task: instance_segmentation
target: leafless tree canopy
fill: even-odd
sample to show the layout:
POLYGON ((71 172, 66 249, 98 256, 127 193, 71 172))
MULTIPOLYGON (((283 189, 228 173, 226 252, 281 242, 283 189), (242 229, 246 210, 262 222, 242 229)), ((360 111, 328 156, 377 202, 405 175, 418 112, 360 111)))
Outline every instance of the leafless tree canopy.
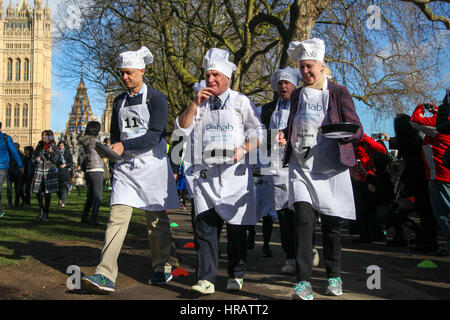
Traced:
POLYGON ((347 86, 354 97, 380 114, 389 115, 407 109, 419 102, 432 99, 437 90, 442 90, 448 83, 444 76, 448 53, 450 1, 402 0, 316 0, 276 1, 258 0, 193 0, 154 1, 146 0, 65 0, 65 5, 60 7, 61 15, 67 14, 67 7, 80 7, 81 24, 75 27, 64 23, 70 19, 63 19, 59 27, 59 46, 67 53, 63 63, 64 76, 79 74, 81 59, 85 66, 85 77, 97 84, 99 89, 106 91, 112 86, 115 90, 122 90, 118 65, 118 54, 126 50, 135 50, 145 44, 155 56, 154 63, 147 68, 146 80, 167 96, 171 110, 170 126, 174 118, 193 98, 192 85, 203 78, 202 61, 207 50, 212 47, 228 49, 237 68, 233 75, 232 87, 250 96, 256 104, 267 103, 273 96, 269 84, 270 75, 279 67, 296 66, 285 54, 290 41, 319 37, 326 42, 326 59, 336 81, 347 86), (369 6, 376 6, 377 11, 368 11, 369 6))

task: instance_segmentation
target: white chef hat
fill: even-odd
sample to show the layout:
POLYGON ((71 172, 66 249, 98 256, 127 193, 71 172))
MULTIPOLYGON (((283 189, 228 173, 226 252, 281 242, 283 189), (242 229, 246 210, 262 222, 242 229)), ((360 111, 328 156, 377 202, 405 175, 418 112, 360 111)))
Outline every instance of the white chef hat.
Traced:
POLYGON ((203 61, 203 68, 207 71, 212 70, 216 70, 222 73, 229 78, 231 78, 232 72, 237 69, 236 65, 228 60, 229 56, 229 52, 225 50, 216 48, 212 48, 207 52, 203 61))
POLYGON ((271 87, 274 91, 278 91, 278 82, 282 80, 288 81, 292 83, 296 88, 298 84, 301 77, 300 71, 296 68, 297 69, 294 69, 290 67, 285 67, 287 68, 277 70, 275 73, 273 73, 270 79, 270 83, 271 87))
POLYGON ((137 51, 128 51, 120 54, 120 68, 145 69, 145 65, 153 63, 153 55, 147 47, 143 46, 137 51))
POLYGON ((205 88, 206 88, 206 82, 205 80, 201 80, 201 81, 194 84, 193 87, 193 88, 195 95, 197 95, 199 91, 205 88))
POLYGON ((324 61, 325 51, 325 45, 323 40, 316 38, 312 38, 314 39, 309 39, 301 42, 297 41, 290 42, 287 52, 288 56, 294 61, 313 60, 324 61))

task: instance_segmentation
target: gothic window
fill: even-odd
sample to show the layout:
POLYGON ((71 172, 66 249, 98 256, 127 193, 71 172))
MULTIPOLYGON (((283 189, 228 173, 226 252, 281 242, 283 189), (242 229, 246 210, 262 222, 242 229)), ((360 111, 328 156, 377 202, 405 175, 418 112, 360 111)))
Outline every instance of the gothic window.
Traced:
POLYGON ((26 128, 27 126, 28 128, 28 105, 26 104, 24 104, 22 112, 22 127, 26 128))
POLYGON ((21 77, 21 61, 22 60, 18 59, 16 61, 16 81, 20 81, 21 77))
POLYGON ((26 59, 24 61, 24 81, 29 81, 29 61, 30 60, 26 59))
POLYGON ((12 59, 8 59, 7 66, 7 81, 12 81, 13 64, 13 63, 12 59))
POLYGON ((11 126, 11 115, 12 109, 11 104, 7 104, 6 109, 6 115, 5 119, 6 119, 5 123, 5 127, 10 128, 11 126))
POLYGON ((16 104, 14 110, 14 127, 20 127, 20 105, 18 104, 16 104))

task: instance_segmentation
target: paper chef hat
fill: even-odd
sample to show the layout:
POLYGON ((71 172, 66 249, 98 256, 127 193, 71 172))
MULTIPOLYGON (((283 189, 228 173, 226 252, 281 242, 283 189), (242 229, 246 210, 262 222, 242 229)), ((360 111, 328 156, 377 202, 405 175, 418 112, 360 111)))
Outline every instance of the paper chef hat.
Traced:
POLYGON ((120 68, 144 69, 146 64, 151 64, 153 61, 153 55, 147 47, 143 46, 137 51, 128 51, 120 54, 120 68))
POLYGON ((218 71, 222 73, 229 78, 231 78, 232 72, 237 69, 236 65, 228 60, 229 56, 228 51, 221 49, 215 48, 211 48, 206 54, 202 65, 205 71, 214 70, 218 71))
POLYGON ((270 83, 271 87, 274 91, 278 91, 278 82, 282 80, 288 81, 292 83, 296 88, 298 84, 301 77, 300 71, 298 69, 294 69, 290 67, 285 67, 287 68, 277 70, 275 73, 273 73, 270 79, 270 83))
POLYGON ((206 88, 206 82, 205 80, 201 80, 201 81, 194 84, 193 87, 193 88, 195 95, 197 95, 199 91, 205 88, 206 88))
POLYGON ((314 39, 309 39, 301 42, 297 41, 290 42, 287 52, 288 56, 294 61, 313 60, 324 61, 325 51, 325 45, 323 40, 316 38, 312 38, 314 39))

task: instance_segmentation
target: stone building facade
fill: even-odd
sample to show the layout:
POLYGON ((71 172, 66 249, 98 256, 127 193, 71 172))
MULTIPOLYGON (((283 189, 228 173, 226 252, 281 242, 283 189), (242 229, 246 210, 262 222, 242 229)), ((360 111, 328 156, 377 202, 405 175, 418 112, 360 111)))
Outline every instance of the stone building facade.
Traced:
POLYGON ((33 0, 33 9, 30 9, 26 1, 22 0, 14 9, 10 0, 5 17, 4 2, 0 0, 0 24, 2 28, 0 32, 0 120, 2 124, 2 131, 12 136, 13 140, 20 143, 21 147, 29 145, 35 146, 40 139, 42 130, 51 129, 50 119, 51 109, 51 79, 52 45, 52 24, 51 13, 47 1, 44 9, 41 0, 33 0))

